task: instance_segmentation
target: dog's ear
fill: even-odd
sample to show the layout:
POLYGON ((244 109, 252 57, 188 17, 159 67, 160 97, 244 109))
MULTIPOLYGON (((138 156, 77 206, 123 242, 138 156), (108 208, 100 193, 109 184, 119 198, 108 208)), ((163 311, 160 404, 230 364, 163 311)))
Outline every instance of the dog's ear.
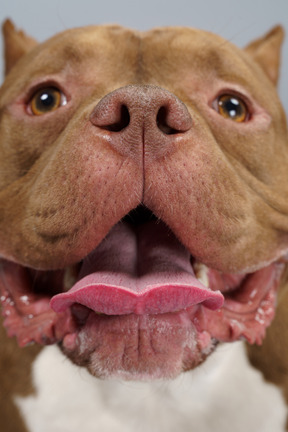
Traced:
POLYGON ((17 30, 11 20, 8 19, 3 23, 2 30, 4 38, 4 45, 5 67, 5 74, 7 74, 17 61, 25 54, 37 45, 37 41, 32 38, 28 36, 21 30, 17 30))
POLYGON ((275 26, 272 30, 262 37, 250 43, 245 49, 260 65, 275 85, 276 85, 278 81, 280 64, 281 56, 281 48, 284 37, 284 29, 280 26, 275 26))

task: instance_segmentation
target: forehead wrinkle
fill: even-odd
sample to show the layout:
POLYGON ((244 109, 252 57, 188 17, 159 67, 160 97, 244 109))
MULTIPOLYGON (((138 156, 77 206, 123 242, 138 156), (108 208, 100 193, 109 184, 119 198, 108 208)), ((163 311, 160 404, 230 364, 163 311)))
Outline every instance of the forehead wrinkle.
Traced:
MULTIPOLYGON (((97 58, 104 51, 101 42, 95 38, 89 38, 85 41, 80 39, 65 40, 64 44, 57 41, 53 44, 48 46, 45 50, 38 52, 32 62, 35 63, 33 69, 33 74, 43 73, 43 69, 47 73, 55 73, 63 71, 68 64, 75 66, 81 64, 84 60, 97 58)), ((105 46, 105 53, 107 50, 107 43, 105 46)))
POLYGON ((204 31, 196 31, 192 29, 165 28, 162 32, 160 28, 143 34, 146 49, 145 52, 146 61, 154 63, 154 70, 163 61, 170 69, 171 73, 177 74, 185 71, 185 75, 195 73, 200 77, 204 79, 219 78, 220 80, 238 84, 243 86, 250 87, 249 82, 253 74, 253 69, 243 51, 226 40, 219 36, 213 35, 213 39, 211 39, 211 33, 204 31))
POLYGON ((15 77, 13 72, 7 77, 0 90, 4 98, 5 89, 10 87, 9 83, 13 82, 14 91, 15 95, 12 95, 12 99, 18 94, 23 92, 32 84, 38 80, 47 78, 53 79, 53 75, 55 76, 83 67, 83 63, 91 63, 97 59, 99 64, 104 63, 114 57, 123 55, 130 50, 139 46, 139 37, 128 30, 122 32, 120 28, 109 27, 97 30, 97 28, 92 26, 89 32, 78 29, 76 36, 69 30, 62 34, 55 36, 49 40, 38 45, 22 59, 19 60, 19 66, 23 70, 21 80, 18 79, 17 70, 15 70, 15 77))
POLYGON ((214 44, 204 50, 194 49, 191 50, 191 67, 196 69, 201 73, 202 70, 206 76, 216 77, 224 82, 238 84, 253 92, 255 85, 255 74, 259 76, 259 70, 250 60, 244 51, 235 46, 231 45, 228 41, 224 41, 216 44, 214 44), (235 50, 237 50, 237 56, 235 56, 235 50))

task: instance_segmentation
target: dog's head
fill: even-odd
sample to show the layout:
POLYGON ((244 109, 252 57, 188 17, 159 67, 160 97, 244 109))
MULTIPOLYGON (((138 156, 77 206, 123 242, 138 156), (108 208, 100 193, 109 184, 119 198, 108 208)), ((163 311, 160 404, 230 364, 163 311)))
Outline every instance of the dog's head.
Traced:
POLYGON ((39 45, 7 21, 4 26, 7 76, 0 93, 0 249, 1 259, 0 284, 4 323, 10 336, 16 336, 21 347, 33 341, 44 344, 59 343, 63 351, 78 364, 86 366, 96 376, 118 376, 130 379, 173 377, 198 365, 212 352, 219 341, 233 341, 243 338, 252 343, 260 343, 273 317, 277 293, 288 248, 288 144, 285 116, 275 90, 283 31, 279 27, 242 50, 210 33, 186 28, 166 28, 140 33, 113 26, 88 27, 67 31, 39 45))

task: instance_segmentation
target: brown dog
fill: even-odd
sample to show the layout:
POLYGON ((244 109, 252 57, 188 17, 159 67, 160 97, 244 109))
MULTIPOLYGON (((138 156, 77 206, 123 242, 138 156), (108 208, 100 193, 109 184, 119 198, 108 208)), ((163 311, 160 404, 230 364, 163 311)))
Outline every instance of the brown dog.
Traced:
MULTIPOLYGON (((232 342, 243 339, 252 344, 261 344, 274 315, 277 295, 279 299, 279 309, 263 346, 249 352, 253 362, 288 395, 287 367, 286 260, 288 249, 288 139, 285 116, 275 90, 283 32, 280 26, 242 51, 214 34, 186 28, 166 28, 140 33, 114 26, 92 27, 69 30, 39 45, 7 21, 4 25, 6 69, 7 76, 0 93, 0 252, 1 256, 0 287, 4 325, 10 337, 15 335, 21 348, 33 342, 44 345, 57 344, 75 364, 86 367, 93 376, 117 380, 148 381, 173 378, 200 365, 215 349, 219 342, 232 342)), ((122 395, 131 386, 85 378, 81 385, 74 366, 58 358, 54 348, 45 348, 38 357, 38 348, 17 349, 12 341, 1 342, 2 431, 24 431, 24 425, 17 412, 19 408, 30 431, 130 431, 242 431, 283 432, 286 410, 281 393, 264 382, 245 360, 242 344, 231 344, 232 351, 224 346, 206 361, 196 372, 184 374, 189 385, 179 392, 179 381, 171 381, 172 391, 161 395, 162 384, 143 401, 136 386, 131 397, 122 395), (134 405, 139 398, 145 424, 134 405), (65 380, 65 368, 75 375, 65 380), (224 393, 217 386, 226 380, 224 393), (243 382, 249 383, 246 389, 240 389, 243 382), (237 409, 241 402, 245 415, 237 409), (32 381, 29 376, 34 361, 32 381)))

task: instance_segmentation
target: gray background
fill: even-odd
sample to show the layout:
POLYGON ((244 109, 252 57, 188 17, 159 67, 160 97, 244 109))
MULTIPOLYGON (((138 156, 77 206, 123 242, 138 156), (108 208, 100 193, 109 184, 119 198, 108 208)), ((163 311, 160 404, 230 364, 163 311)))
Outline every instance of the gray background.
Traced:
MULTIPOLYGON (((12 18, 16 25, 40 41, 47 39, 55 33, 71 27, 91 24, 112 23, 117 23, 140 30, 145 30, 155 26, 168 25, 182 25, 196 27, 217 33, 230 40, 238 46, 243 46, 251 40, 263 34, 276 24, 282 24, 286 30, 288 40, 288 0, 172 0, 76 0, 1 0, 0 11, 0 19, 1 23, 6 17, 12 18)), ((282 101, 288 113, 288 43, 286 40, 283 51, 283 63, 279 88, 282 101)), ((1 59, 0 67, 3 71, 3 64, 1 59)), ((0 56, 2 60, 2 51, 0 56)))

